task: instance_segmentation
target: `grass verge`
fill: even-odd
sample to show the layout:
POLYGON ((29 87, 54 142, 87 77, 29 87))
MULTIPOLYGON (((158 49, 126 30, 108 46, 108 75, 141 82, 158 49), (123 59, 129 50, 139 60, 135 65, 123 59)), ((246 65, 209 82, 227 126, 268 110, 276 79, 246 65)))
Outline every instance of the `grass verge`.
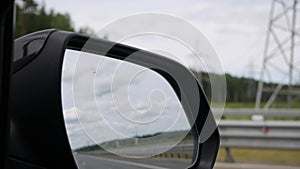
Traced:
MULTIPOLYGON (((235 161, 235 162, 240 163, 256 163, 267 164, 286 165, 293 165, 300 166, 300 151, 286 150, 277 150, 257 149, 236 148, 231 148, 231 154, 235 161)), ((225 162, 226 157, 226 153, 224 148, 220 148, 219 153, 217 159, 218 162, 225 162)))

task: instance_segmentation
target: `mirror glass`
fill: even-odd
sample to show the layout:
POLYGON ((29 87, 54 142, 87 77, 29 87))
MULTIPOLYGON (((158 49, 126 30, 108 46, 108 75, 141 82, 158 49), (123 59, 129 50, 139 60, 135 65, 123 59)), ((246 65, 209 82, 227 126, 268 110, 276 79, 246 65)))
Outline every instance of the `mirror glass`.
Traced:
POLYGON ((185 112, 175 92, 168 82, 159 74, 152 70, 129 62, 94 54, 68 49, 65 53, 63 65, 62 78, 62 100, 64 117, 69 140, 75 158, 79 168, 100 168, 116 168, 120 169, 124 168, 176 168, 181 169, 186 168, 192 164, 192 159, 194 148, 194 138, 192 134, 190 125, 185 112))

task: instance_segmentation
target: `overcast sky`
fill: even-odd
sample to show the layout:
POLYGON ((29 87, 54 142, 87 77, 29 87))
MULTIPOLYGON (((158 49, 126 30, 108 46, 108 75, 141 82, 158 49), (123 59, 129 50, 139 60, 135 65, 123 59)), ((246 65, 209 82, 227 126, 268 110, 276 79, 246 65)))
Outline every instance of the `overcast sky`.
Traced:
POLYGON ((257 72, 260 70, 262 59, 262 52, 266 35, 267 24, 269 11, 271 4, 270 0, 245 0, 241 1, 231 0, 190 0, 184 1, 166 0, 162 1, 156 0, 147 1, 135 0, 128 1, 114 0, 110 1, 92 0, 88 0, 83 2, 78 0, 62 0, 58 1, 38 0, 44 2, 48 8, 52 8, 60 12, 66 12, 70 13, 73 21, 76 28, 88 26, 96 31, 115 20, 122 18, 122 17, 140 13, 151 12, 162 13, 172 15, 183 19, 197 27, 209 40, 215 48, 225 71, 239 76, 248 75, 250 71, 257 72))
MULTIPOLYGON (((188 0, 184 1, 178 0, 153 0, 149 1, 143 0, 133 0, 129 1, 115 0, 108 1, 100 0, 87 0, 83 2, 79 0, 62 0, 58 1, 42 0, 36 0, 46 5, 48 9, 52 8, 59 12, 68 13, 71 15, 74 25, 78 29, 81 27, 87 26, 91 28, 96 32, 105 26, 121 18, 135 14, 146 13, 161 13, 171 15, 185 20, 193 25, 205 35, 214 47, 223 66, 224 71, 237 76, 245 76, 258 77, 262 66, 263 56, 263 52, 266 36, 268 22, 271 5, 271 0, 188 0)), ((288 81, 284 78, 285 74, 271 70, 268 72, 273 75, 273 79, 265 79, 279 82, 288 81)), ((283 60, 275 60, 272 64, 287 71, 288 66, 282 66, 283 60)), ((300 67, 294 75, 294 82, 300 82, 300 67)), ((296 55, 300 54, 299 45, 298 41, 298 50, 296 55)), ((135 45, 137 42, 133 43, 125 42, 126 43, 135 45)), ((300 61, 299 56, 297 62, 299 66, 300 61)), ((137 46, 143 48, 142 44, 137 46)), ((298 24, 298 30, 300 25, 298 24)))

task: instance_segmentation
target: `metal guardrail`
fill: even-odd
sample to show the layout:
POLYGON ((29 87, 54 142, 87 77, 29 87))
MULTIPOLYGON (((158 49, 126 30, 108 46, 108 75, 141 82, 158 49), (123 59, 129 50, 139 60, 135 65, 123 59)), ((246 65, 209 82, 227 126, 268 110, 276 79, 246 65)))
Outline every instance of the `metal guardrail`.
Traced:
POLYGON ((234 161, 230 153, 230 148, 245 148, 268 149, 300 150, 300 120, 290 120, 300 117, 300 109, 272 109, 266 110, 244 109, 225 109, 222 115, 221 110, 214 110, 214 115, 218 116, 222 116, 222 120, 220 122, 219 127, 221 138, 221 146, 225 148, 226 152, 226 162, 232 162, 234 161), (265 117, 280 117, 284 119, 290 119, 288 120, 261 121, 243 120, 227 120, 225 119, 231 116, 252 116, 255 115, 261 115, 265 117))
POLYGON ((213 114, 217 116, 221 116, 222 115, 223 117, 234 116, 247 116, 258 115, 262 115, 266 117, 276 117, 295 118, 299 118, 300 116, 300 109, 266 109, 268 110, 260 109, 256 110, 258 109, 244 108, 240 108, 242 109, 223 109, 225 110, 219 109, 213 109, 213 114))
POLYGON ((257 148, 280 149, 300 150, 300 121, 229 121, 225 120, 220 122, 219 127, 220 132, 221 136, 221 146, 226 147, 234 147, 257 148))

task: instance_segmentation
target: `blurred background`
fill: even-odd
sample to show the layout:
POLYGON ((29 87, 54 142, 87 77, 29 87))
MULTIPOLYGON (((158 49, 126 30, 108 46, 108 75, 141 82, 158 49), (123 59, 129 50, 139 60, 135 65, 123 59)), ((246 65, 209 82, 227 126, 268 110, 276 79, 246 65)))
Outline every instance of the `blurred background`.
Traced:
MULTIPOLYGON (((245 0, 241 1, 229 0, 222 0, 154 1, 104 1, 88 0, 83 2, 78 0, 63 0, 59 1, 37 0, 16 0, 16 38, 35 31, 51 28, 77 32, 89 35, 95 33, 104 26, 122 17, 139 13, 152 12, 169 14, 183 19, 192 24, 204 34, 214 46, 224 70, 227 84, 227 95, 224 113, 222 115, 222 119, 219 125, 221 134, 221 146, 217 161, 216 168, 262 168, 266 167, 273 168, 300 168, 300 162, 300 37, 300 3, 296 0, 245 0)), ((210 98, 210 83, 207 73, 198 71, 200 80, 206 93, 210 98)), ((110 39, 111 34, 106 34, 99 38, 110 39)), ((222 114, 216 108, 215 112, 222 114)))

